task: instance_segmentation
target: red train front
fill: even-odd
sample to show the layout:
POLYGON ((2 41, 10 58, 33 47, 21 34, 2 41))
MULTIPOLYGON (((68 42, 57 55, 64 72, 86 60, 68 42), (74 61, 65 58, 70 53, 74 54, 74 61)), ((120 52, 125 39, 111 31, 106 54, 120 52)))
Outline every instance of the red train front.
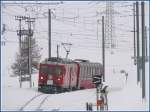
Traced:
POLYGON ((64 71, 64 66, 62 65, 46 64, 40 64, 39 79, 38 88, 39 86, 39 91, 46 91, 44 92, 48 91, 46 92, 51 91, 57 91, 55 90, 59 88, 60 91, 60 88, 63 83, 63 77, 65 70, 64 71))
POLYGON ((38 90, 43 92, 50 93, 55 93, 60 92, 73 90, 87 88, 93 88, 94 86, 92 82, 92 75, 97 74, 102 74, 102 72, 101 65, 97 63, 92 63, 80 61, 77 62, 77 61, 66 60, 54 58, 55 59, 53 59, 49 61, 45 61, 40 64, 39 77, 38 86, 38 90))

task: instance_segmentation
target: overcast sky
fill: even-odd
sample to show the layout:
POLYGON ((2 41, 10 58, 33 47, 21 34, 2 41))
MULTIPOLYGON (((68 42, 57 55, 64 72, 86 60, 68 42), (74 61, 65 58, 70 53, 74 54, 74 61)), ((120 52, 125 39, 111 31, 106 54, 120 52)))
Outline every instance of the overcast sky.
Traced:
MULTIPOLYGON (((52 56, 56 56, 56 46, 59 45, 60 47, 60 56, 64 58, 66 54, 65 50, 61 44, 63 42, 68 43, 72 43, 70 52, 69 57, 73 59, 78 58, 88 59, 88 60, 101 62, 101 54, 102 48, 101 50, 102 31, 101 27, 102 27, 101 21, 103 14, 105 17, 106 7, 106 2, 102 1, 92 1, 94 2, 88 1, 87 2, 81 1, 64 1, 63 3, 58 1, 54 2, 50 2, 50 4, 47 3, 50 1, 43 2, 41 3, 40 1, 36 2, 25 2, 24 4, 21 2, 13 3, 9 1, 9 2, 2 3, 2 24, 6 24, 6 30, 2 36, 2 39, 7 40, 7 45, 15 47, 10 51, 8 56, 15 57, 15 53, 18 52, 18 45, 19 47, 18 38, 16 31, 18 28, 19 22, 15 20, 15 16, 28 16, 36 18, 34 26, 34 32, 35 30, 34 36, 38 42, 38 43, 41 48, 42 59, 47 58, 48 54, 48 19, 47 15, 48 9, 52 9, 52 56), (97 24, 97 20, 100 20, 99 24, 97 24)), ((113 38, 117 47, 114 50, 106 49, 106 55, 112 55, 111 52, 112 51, 117 54, 118 53, 125 54, 130 53, 128 54, 133 55, 133 32, 131 32, 133 29, 133 2, 127 1, 126 2, 122 1, 114 2, 114 24, 113 29, 114 33, 113 38)), ((149 10, 148 2, 144 2, 146 3, 146 26, 148 27, 149 14, 149 10)), ((26 28, 26 26, 23 22, 23 27, 26 28)), ((149 32, 149 27, 148 30, 149 32)))

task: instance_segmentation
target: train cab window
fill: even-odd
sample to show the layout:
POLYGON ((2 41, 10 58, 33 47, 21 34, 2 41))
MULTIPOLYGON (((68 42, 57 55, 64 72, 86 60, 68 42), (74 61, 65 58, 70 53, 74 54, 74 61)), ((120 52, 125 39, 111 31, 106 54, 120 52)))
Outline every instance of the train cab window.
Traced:
POLYGON ((61 75, 62 69, 59 67, 54 67, 53 73, 56 75, 61 75))
POLYGON ((61 67, 57 67, 45 66, 40 66, 40 72, 47 75, 60 75, 62 71, 61 67))
POLYGON ((47 74, 48 72, 48 67, 46 66, 40 66, 40 72, 44 74, 47 74))

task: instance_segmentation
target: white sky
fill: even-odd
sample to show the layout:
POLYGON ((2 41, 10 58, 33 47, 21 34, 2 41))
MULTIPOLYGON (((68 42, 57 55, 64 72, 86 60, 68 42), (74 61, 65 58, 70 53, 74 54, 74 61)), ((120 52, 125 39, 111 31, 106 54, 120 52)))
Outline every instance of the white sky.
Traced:
MULTIPOLYGON (((43 60, 48 56, 47 50, 48 52, 48 20, 47 15, 48 9, 52 9, 53 14, 52 15, 52 56, 56 56, 56 47, 58 43, 60 46, 60 53, 61 57, 65 57, 65 51, 61 43, 64 42, 68 42, 72 43, 71 51, 69 57, 74 59, 75 58, 81 58, 88 59, 94 61, 101 61, 101 29, 101 20, 102 16, 101 12, 105 11, 105 1, 94 2, 88 1, 86 2, 82 1, 64 1, 64 4, 52 5, 47 4, 48 1, 40 3, 40 1, 36 4, 34 4, 38 2, 33 2, 33 1, 28 4, 30 2, 24 2, 24 4, 20 4, 20 2, 16 3, 11 3, 11 1, 2 4, 2 24, 6 24, 6 31, 2 37, 2 39, 6 39, 9 44, 13 44, 17 48, 13 50, 13 53, 18 52, 18 38, 15 31, 18 29, 18 21, 15 20, 15 16, 28 16, 37 18, 34 26, 35 32, 34 36, 39 43, 39 46, 44 49, 41 51, 43 60), (98 30, 97 29, 97 22, 98 18, 100 20, 100 24, 98 26, 98 30), (97 31, 98 31, 98 37, 97 36, 97 31)), ((114 20, 115 24, 114 28, 115 36, 113 37, 116 42, 116 48, 113 52, 125 53, 129 52, 133 54, 133 33, 131 32, 133 29, 133 11, 132 13, 133 5, 132 7, 133 2, 127 1, 126 2, 122 1, 114 2, 114 10, 119 14, 114 14, 114 20)), ((148 28, 149 21, 148 16, 149 18, 149 10, 148 2, 144 2, 146 3, 146 24, 148 28)), ((106 55, 111 53, 106 48, 106 55)), ((49 2, 52 4, 57 3, 61 3, 58 1, 56 2, 49 2)))

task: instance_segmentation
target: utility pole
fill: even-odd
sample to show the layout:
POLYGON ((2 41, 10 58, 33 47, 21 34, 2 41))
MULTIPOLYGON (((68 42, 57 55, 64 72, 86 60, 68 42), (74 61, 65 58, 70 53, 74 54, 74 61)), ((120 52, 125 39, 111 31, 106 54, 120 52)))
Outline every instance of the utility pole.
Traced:
POLYGON ((141 20, 142 26, 141 24, 142 28, 142 97, 144 100, 145 96, 145 12, 144 7, 145 9, 144 4, 144 2, 141 2, 141 20))
MULTIPOLYGON (((18 18, 19 21, 19 46, 20 58, 22 56, 21 45, 21 36, 22 38, 21 31, 21 24, 22 18, 19 18, 17 16, 16 21, 18 18)), ((22 83, 21 79, 22 75, 22 71, 20 69, 19 73, 20 72, 19 78, 20 84, 20 88, 22 88, 22 83)), ((21 66, 21 61, 20 63, 20 68, 21 66)))
POLYGON ((50 61, 51 55, 51 9, 49 9, 48 12, 48 31, 49 43, 48 42, 49 46, 49 50, 48 52, 49 54, 48 58, 50 61))
POLYGON ((57 58, 59 58, 59 45, 57 45, 57 58))
POLYGON ((99 35, 98 31, 99 27, 98 29, 99 23, 100 20, 98 18, 97 23, 97 41, 98 39, 98 33, 99 35))
POLYGON ((140 53, 139 42, 139 4, 140 3, 136 2, 136 25, 137 31, 136 29, 137 33, 137 84, 140 80, 140 56, 139 58, 140 53))
POLYGON ((29 60, 28 63, 29 70, 30 82, 30 89, 32 86, 32 79, 31 75, 32 73, 31 74, 32 70, 31 55, 31 35, 32 37, 31 32, 31 22, 29 22, 28 28, 29 32, 28 39, 29 40, 28 43, 29 46, 27 47, 29 48, 28 53, 29 57, 28 55, 29 58, 27 59, 29 60))
POLYGON ((103 63, 102 62, 103 65, 103 81, 105 81, 105 43, 104 30, 104 16, 102 16, 102 57, 103 61, 102 59, 103 63))
POLYGON ((134 38, 134 64, 135 66, 137 61, 136 58, 136 44, 135 31, 136 33, 135 26, 135 3, 133 3, 133 26, 134 38))
MULTIPOLYGON (((22 56, 22 50, 21 50, 22 45, 21 45, 22 44, 22 34, 21 31, 22 31, 22 27, 21 28, 22 20, 25 20, 25 17, 22 16, 15 16, 15 20, 18 20, 19 21, 19 30, 17 30, 17 34, 19 36, 19 52, 20 52, 20 58, 22 56)), ((20 83, 20 88, 22 88, 22 70, 21 69, 19 69, 19 73, 21 73, 19 74, 19 83, 20 83)), ((21 67, 21 62, 20 62, 20 65, 19 65, 21 67)), ((21 60, 20 60, 21 61, 21 60)))
POLYGON ((29 69, 28 73, 29 71, 30 83, 30 89, 32 86, 32 76, 31 78, 32 70, 32 61, 31 48, 31 38, 33 35, 33 30, 31 28, 31 23, 35 22, 35 18, 31 18, 29 17, 26 22, 28 23, 28 33, 29 31, 28 36, 28 71, 29 69))
POLYGON ((148 57, 147 50, 147 27, 145 25, 145 30, 144 28, 145 32, 145 35, 144 33, 145 39, 145 48, 146 46, 145 50, 146 54, 145 53, 146 57, 146 63, 148 61, 148 57))
POLYGON ((110 48, 111 50, 111 54, 113 54, 113 48, 117 47, 116 46, 116 43, 115 40, 116 42, 115 37, 115 27, 114 29, 115 23, 115 17, 114 16, 115 12, 114 7, 114 3, 111 1, 106 1, 106 11, 105 26, 105 46, 106 48, 110 48))
POLYGON ((32 70, 32 61, 31 57, 32 59, 31 54, 31 38, 33 35, 33 31, 31 27, 31 23, 35 22, 35 18, 33 18, 22 16, 16 16, 15 19, 18 20, 19 20, 19 30, 17 30, 17 34, 19 37, 19 47, 20 57, 22 57, 22 53, 25 52, 24 49, 27 45, 28 47, 28 69, 29 77, 26 77, 25 74, 21 73, 24 72, 21 67, 22 67, 21 63, 22 63, 20 59, 20 63, 19 61, 20 64, 20 66, 19 73, 20 73, 19 77, 20 87, 22 87, 22 82, 25 81, 30 81, 30 87, 32 87, 32 82, 31 78, 32 70), (21 28, 21 26, 22 20, 26 20, 24 21, 28 23, 28 30, 25 30, 21 28), (28 42, 25 42, 25 40, 23 36, 26 36, 28 38, 28 42), (25 75, 24 76, 24 77, 21 76, 25 75))

